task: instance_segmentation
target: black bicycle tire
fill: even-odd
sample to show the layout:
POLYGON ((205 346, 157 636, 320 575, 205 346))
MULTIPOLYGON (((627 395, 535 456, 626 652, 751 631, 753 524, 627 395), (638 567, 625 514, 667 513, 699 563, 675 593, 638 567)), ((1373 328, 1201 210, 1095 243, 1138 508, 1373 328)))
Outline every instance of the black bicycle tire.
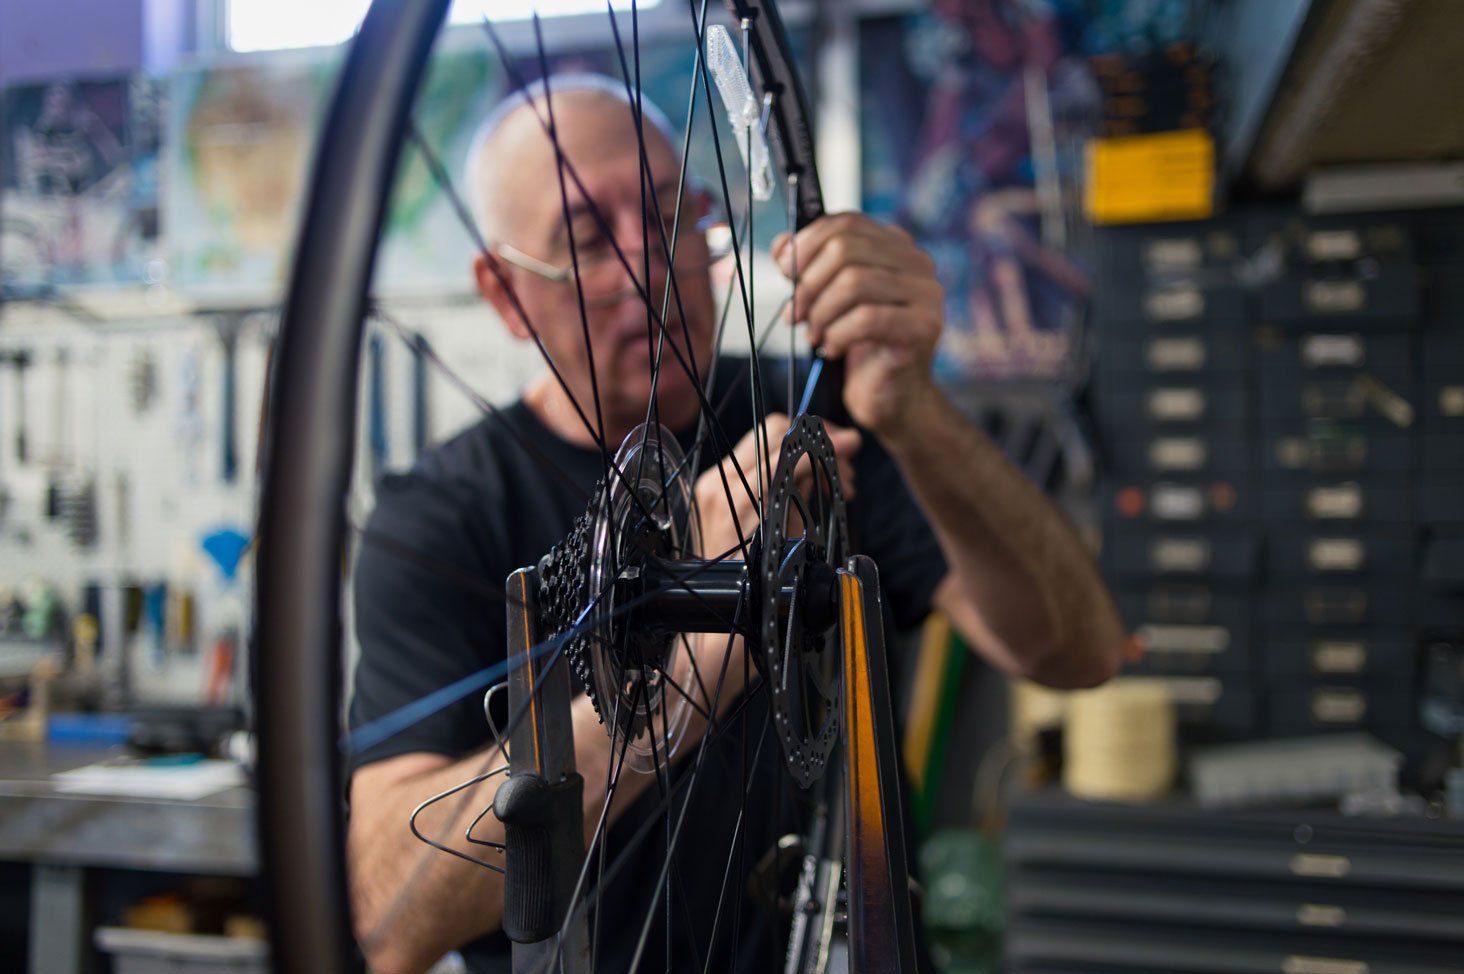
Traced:
MULTIPOLYGON (((349 539, 345 508, 353 466, 359 374, 359 359, 376 254, 414 101, 451 0, 374 0, 347 54, 317 147, 270 376, 257 536, 252 685, 257 743, 256 824, 269 922, 272 967, 287 974, 325 974, 360 969, 347 894, 340 730, 343 626, 341 557, 349 539)), ((790 57, 786 32, 771 0, 724 0, 731 15, 749 24, 749 42, 758 73, 780 92, 769 121, 776 131, 773 150, 783 172, 799 173, 796 226, 803 226, 823 213, 806 98, 790 57)))
POLYGON ((375 0, 350 48, 315 154, 307 206, 298 241, 272 369, 258 530, 254 643, 257 756, 257 825, 274 968, 286 974, 326 974, 360 968, 348 904, 341 792, 341 554, 348 540, 345 507, 353 464, 358 386, 358 360, 376 251, 415 95, 450 0, 375 0))

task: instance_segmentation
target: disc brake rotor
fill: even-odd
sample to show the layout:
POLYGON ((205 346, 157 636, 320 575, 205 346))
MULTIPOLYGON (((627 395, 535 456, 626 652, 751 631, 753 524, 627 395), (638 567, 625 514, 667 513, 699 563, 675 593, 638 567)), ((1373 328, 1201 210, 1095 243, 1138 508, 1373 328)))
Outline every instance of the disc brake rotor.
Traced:
POLYGON ((790 774, 805 788, 822 776, 840 733, 841 650, 837 624, 837 571, 849 553, 847 525, 835 450, 820 420, 805 414, 796 420, 785 436, 778 465, 773 473, 762 530, 758 583, 760 666, 771 693, 774 719, 790 774))

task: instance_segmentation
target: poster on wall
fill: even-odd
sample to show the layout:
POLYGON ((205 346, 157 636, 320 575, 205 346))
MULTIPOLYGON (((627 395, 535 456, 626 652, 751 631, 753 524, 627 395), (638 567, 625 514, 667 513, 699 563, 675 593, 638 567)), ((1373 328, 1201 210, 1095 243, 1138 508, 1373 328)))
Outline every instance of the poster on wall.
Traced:
POLYGON ((158 175, 160 84, 140 76, 100 80, 71 80, 7 88, 0 111, 0 284, 0 294, 14 298, 46 295, 60 287, 143 282, 150 274, 158 236, 158 175))
MULTIPOLYGON (((403 155, 394 190, 376 276, 378 291, 389 293, 469 294, 473 289, 471 266, 477 243, 463 225, 451 199, 432 174, 422 153, 410 139, 403 155)), ((471 195, 462 175, 479 124, 508 89, 500 63, 487 49, 474 49, 438 54, 432 61, 414 112, 414 122, 423 140, 454 181, 454 190, 470 208, 471 195)))
POLYGON ((1081 258, 1083 238, 1076 181, 1082 141, 1091 131, 1099 96, 1082 51, 1086 16, 1076 0, 937 0, 926 13, 864 21, 860 31, 863 208, 905 226, 934 257, 947 295, 947 328, 936 362, 938 376, 952 384, 975 379, 1061 379, 1073 373, 1090 283, 1081 258))
POLYGON ((163 208, 169 283, 183 290, 217 293, 276 293, 280 289, 305 187, 308 158, 336 62, 313 62, 294 56, 281 58, 260 57, 244 63, 182 71, 172 78, 165 138, 166 178, 163 208))
MULTIPOLYGON (((175 78, 166 142, 170 176, 164 211, 171 280, 176 287, 200 293, 268 300, 282 292, 304 202, 315 141, 335 84, 341 50, 304 53, 288 52, 257 55, 243 62, 182 73, 175 78)), ((379 292, 469 290, 473 244, 413 143, 406 144, 396 182, 374 285, 379 292)), ((495 62, 485 50, 445 53, 434 58, 412 117, 425 140, 454 177, 461 171, 476 123, 504 90, 495 62)))

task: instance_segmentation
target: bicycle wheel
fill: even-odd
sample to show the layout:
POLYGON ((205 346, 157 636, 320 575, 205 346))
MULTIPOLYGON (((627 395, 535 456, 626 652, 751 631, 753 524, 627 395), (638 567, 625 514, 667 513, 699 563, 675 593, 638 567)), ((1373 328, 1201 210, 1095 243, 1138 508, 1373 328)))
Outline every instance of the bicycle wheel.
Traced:
MULTIPOLYGON (((805 102, 774 4, 728 0, 729 25, 712 23, 705 0, 689 2, 682 45, 689 66, 686 128, 677 142, 652 134, 641 90, 642 46, 637 9, 606 19, 635 141, 640 249, 627 257, 556 122, 555 78, 537 18, 531 55, 516 60, 490 22, 483 32, 516 90, 527 63, 546 79, 520 110, 518 124, 541 127, 570 257, 567 268, 486 238, 464 195, 414 120, 414 106, 448 0, 376 0, 351 47, 320 141, 275 354, 258 533, 256 652, 259 820, 276 967, 289 971, 348 970, 359 955, 348 899, 342 794, 346 750, 379 741, 506 678, 518 699, 492 733, 514 765, 533 751, 539 779, 573 746, 563 701, 572 667, 609 733, 604 796, 585 855, 558 860, 556 884, 574 883, 548 914, 509 894, 503 925, 549 948, 514 956, 514 969, 823 968, 836 924, 839 847, 847 832, 849 872, 872 877, 849 896, 854 938, 867 926, 896 946, 883 954, 907 963, 910 935, 891 750, 887 694, 848 691, 847 662, 863 660, 864 643, 848 636, 862 583, 878 615, 873 575, 852 568, 837 461, 826 432, 809 411, 838 387, 821 362, 789 349, 784 410, 796 415, 782 444, 755 434, 751 462, 739 463, 725 405, 731 402, 752 430, 765 429, 776 385, 760 353, 771 332, 756 316, 758 200, 792 232, 823 213, 805 102), (485 259, 479 269, 497 281, 503 312, 535 345, 598 458, 597 483, 566 471, 531 437, 517 438, 523 464, 579 486, 584 512, 555 526, 556 542, 537 566, 508 578, 468 578, 425 553, 349 522, 361 351, 368 318, 397 333, 488 412, 496 413, 449 364, 411 336, 371 285, 381 235, 404 150, 422 159, 485 259), (342 735, 342 550, 373 548, 482 593, 525 621, 501 664, 474 671, 342 735), (709 348, 695 339, 690 320, 707 315, 711 242, 692 233, 687 168, 699 116, 713 159, 709 195, 721 205, 731 272, 709 348), (504 279, 504 261, 570 287, 587 369, 567 368, 504 279), (597 376, 591 308, 629 302, 644 316, 643 356, 637 369, 597 376), (847 715, 857 715, 884 757, 867 752, 876 814, 863 815, 853 786, 833 796, 820 789, 847 715), (619 445, 606 436, 603 399, 641 382, 645 416, 619 445), (737 539, 727 550, 706 550, 707 505, 726 504, 737 539), (648 143, 659 137, 680 157, 664 203, 648 143), (679 382, 696 420, 678 444, 664 388, 679 382), (608 825, 619 787, 643 774, 641 812, 608 825), (707 849, 721 882, 688 882, 690 842, 707 849), (720 365, 722 339, 736 329, 752 353, 740 369, 720 365), (587 931, 583 958, 569 957, 567 931, 577 923, 587 931), (698 498, 690 478, 706 468, 716 489, 698 498), (716 763, 731 769, 716 789, 705 785, 716 763), (742 695, 722 695, 740 666, 742 695), (753 504, 748 524, 735 516, 742 496, 753 504)), ((479 822, 514 818, 506 800, 464 808, 475 788, 501 771, 496 759, 418 808, 461 794, 448 819, 472 848, 401 822, 422 838, 421 863, 448 853, 470 869, 499 870, 550 855, 541 829, 496 841, 473 837, 479 822)), ((423 871, 412 868, 382 916, 398 919, 423 871)), ((524 791, 518 766, 497 795, 524 791)), ((546 878, 520 869, 520 886, 546 878)))

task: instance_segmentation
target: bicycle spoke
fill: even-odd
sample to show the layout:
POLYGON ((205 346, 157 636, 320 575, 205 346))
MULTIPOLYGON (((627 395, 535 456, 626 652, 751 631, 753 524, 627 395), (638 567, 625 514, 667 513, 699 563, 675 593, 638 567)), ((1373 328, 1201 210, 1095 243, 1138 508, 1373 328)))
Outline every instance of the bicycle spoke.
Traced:
POLYGON ((704 705, 697 702, 669 673, 663 666, 651 662, 648 667, 654 672, 691 706, 696 713, 704 719, 710 722, 711 716, 704 705))

